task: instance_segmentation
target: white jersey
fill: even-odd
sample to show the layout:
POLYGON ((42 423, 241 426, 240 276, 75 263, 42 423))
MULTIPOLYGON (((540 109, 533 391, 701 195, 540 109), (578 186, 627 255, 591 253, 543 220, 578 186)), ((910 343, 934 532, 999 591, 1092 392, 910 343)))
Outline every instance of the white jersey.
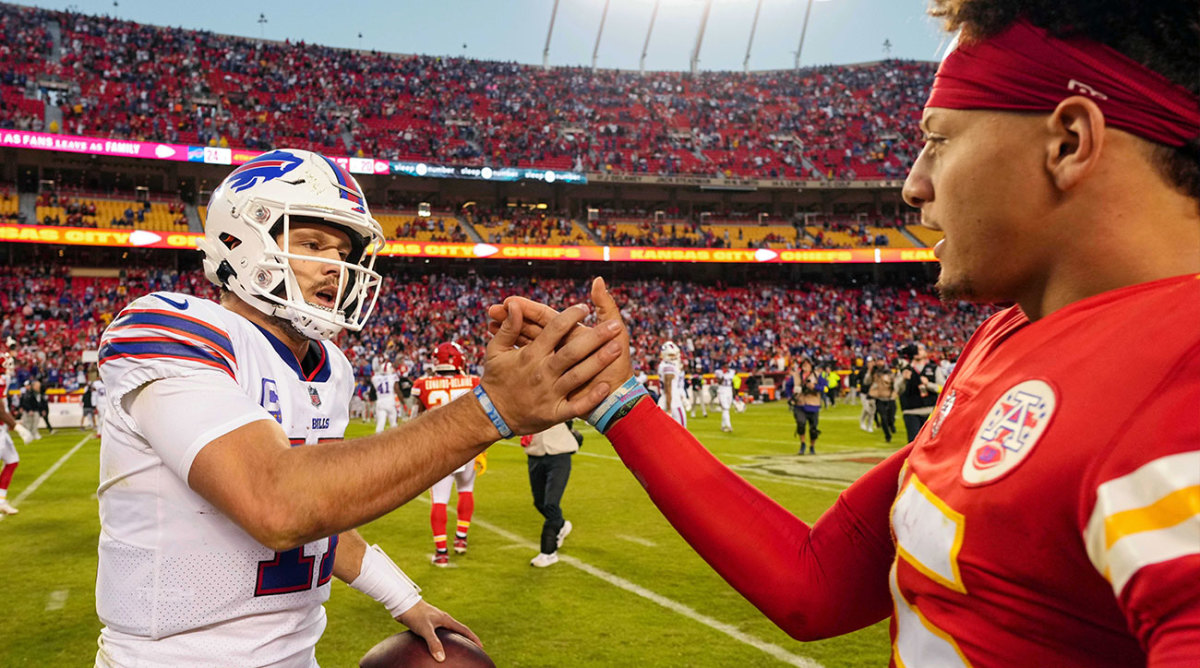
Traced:
POLYGON ((214 439, 254 420, 275 419, 295 446, 341 438, 348 423, 347 407, 353 388, 352 368, 340 350, 330 342, 314 342, 305 369, 285 344, 252 322, 210 301, 173 293, 154 293, 132 302, 116 317, 101 339, 100 372, 108 391, 108 411, 102 427, 99 500, 101 527, 96 597, 98 615, 107 628, 101 638, 102 654, 119 663, 203 666, 252 665, 313 666, 312 651, 326 624, 322 603, 328 599, 337 539, 322 539, 283 553, 266 548, 186 485, 187 476, 196 453, 214 439), (195 413, 163 415, 178 439, 151 444, 121 401, 125 395, 152 380, 186 379, 229 387, 224 405, 237 408, 219 416, 199 405, 195 413), (115 641, 106 647, 106 634, 115 641))
POLYGON ((92 393, 92 406, 98 411, 103 412, 107 407, 106 401, 107 395, 106 387, 102 379, 95 379, 90 385, 92 393))
POLYGON ((682 408, 686 400, 686 393, 685 380, 679 362, 663 361, 658 365, 658 375, 662 391, 659 401, 660 406, 669 413, 677 408, 682 408), (671 390, 672 404, 667 406, 667 397, 668 375, 674 376, 669 383, 671 390))
POLYGON ((730 369, 719 369, 714 373, 717 383, 718 394, 728 394, 732 397, 735 372, 730 369))
POLYGON ((376 391, 378 401, 385 402, 393 406, 395 405, 395 386, 399 379, 398 374, 394 373, 380 373, 372 376, 371 381, 376 391))

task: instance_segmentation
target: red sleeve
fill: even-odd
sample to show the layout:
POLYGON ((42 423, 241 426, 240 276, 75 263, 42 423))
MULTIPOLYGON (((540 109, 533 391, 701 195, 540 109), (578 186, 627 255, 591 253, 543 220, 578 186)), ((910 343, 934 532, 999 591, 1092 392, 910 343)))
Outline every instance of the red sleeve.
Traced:
POLYGON ((782 629, 798 640, 813 640, 843 634, 887 618, 893 611, 887 577, 894 557, 888 517, 897 491, 899 473, 911 447, 903 448, 855 482, 811 528, 725 466, 684 429, 648 401, 641 401, 632 412, 611 428, 607 434, 617 453, 678 532, 724 579, 782 629))

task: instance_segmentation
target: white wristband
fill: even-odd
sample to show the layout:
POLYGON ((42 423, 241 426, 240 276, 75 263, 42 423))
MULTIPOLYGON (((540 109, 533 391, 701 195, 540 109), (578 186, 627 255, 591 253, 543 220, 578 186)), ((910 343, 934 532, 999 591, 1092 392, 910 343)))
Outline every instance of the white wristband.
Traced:
POLYGON ((420 588, 405 574, 392 561, 377 544, 366 549, 361 563, 359 576, 349 585, 384 605, 393 617, 399 616, 421 601, 420 588))

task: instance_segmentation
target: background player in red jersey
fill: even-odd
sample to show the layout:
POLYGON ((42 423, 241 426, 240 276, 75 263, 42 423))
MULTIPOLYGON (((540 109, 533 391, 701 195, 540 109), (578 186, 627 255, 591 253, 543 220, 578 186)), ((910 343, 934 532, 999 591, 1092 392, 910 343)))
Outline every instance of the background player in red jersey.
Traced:
MULTIPOLYGON (((938 286, 946 299, 1015 303, 983 323, 964 350, 932 414, 913 441, 853 484, 815 524, 808 526, 741 479, 647 401, 628 364, 601 373, 611 384, 630 378, 589 416, 679 532, 726 580, 794 638, 809 640, 842 634, 890 617, 893 666, 1200 666, 1200 453, 1200 21, 1196 0, 1141 3, 1124 0, 934 0, 932 13, 960 32, 958 46, 941 65, 921 122, 927 140, 903 191, 926 225, 946 234, 934 251, 942 263, 938 286)), ((592 290, 602 327, 621 319, 618 306, 598 279, 592 290)), ((532 337, 554 312, 512 300, 527 317, 524 334, 532 337)))
MULTIPOLYGON (((430 518, 435 546, 432 565, 446 568, 449 564, 446 530, 449 498, 453 487, 457 487, 458 495, 456 511, 457 523, 453 547, 456 554, 465 554, 467 550, 467 538, 474 507, 474 496, 473 489, 476 477, 475 462, 467 462, 438 482, 431 489, 432 505, 430 518)), ((435 409, 472 390, 479 382, 479 378, 466 372, 463 351, 455 342, 447 342, 439 345, 435 350, 435 360, 434 375, 420 377, 413 383, 412 394, 416 399, 418 412, 435 409)))
POLYGON ((24 426, 17 423, 9 411, 7 391, 15 364, 11 353, 5 352, 0 355, 2 366, 0 381, 0 424, 4 424, 0 431, 0 514, 11 515, 20 512, 7 501, 8 489, 15 471, 19 463, 19 456, 9 431, 16 431, 26 444, 32 441, 32 434, 24 426))

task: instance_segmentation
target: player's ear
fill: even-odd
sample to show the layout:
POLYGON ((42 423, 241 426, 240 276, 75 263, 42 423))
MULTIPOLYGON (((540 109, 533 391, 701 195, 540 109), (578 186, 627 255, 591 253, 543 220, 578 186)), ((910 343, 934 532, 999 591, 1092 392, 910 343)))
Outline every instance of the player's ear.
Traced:
POLYGON ((1046 144, 1046 168, 1057 188, 1062 191, 1073 189, 1096 167, 1103 151, 1105 135, 1105 120, 1102 112, 1093 99, 1081 95, 1077 95, 1062 100, 1047 119, 1048 138, 1046 144))

